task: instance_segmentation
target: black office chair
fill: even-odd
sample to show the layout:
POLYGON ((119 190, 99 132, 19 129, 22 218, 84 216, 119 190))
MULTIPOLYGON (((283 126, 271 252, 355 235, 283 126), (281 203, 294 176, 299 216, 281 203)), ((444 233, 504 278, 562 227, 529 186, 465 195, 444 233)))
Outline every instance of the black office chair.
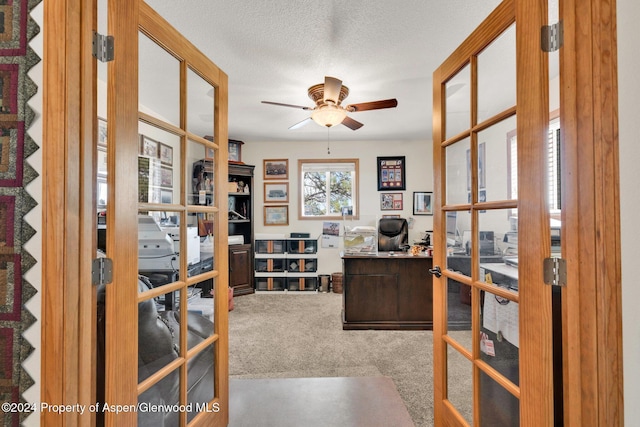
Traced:
POLYGON ((378 251, 400 251, 408 248, 408 224, 406 219, 402 218, 383 218, 379 220, 378 231, 378 251))

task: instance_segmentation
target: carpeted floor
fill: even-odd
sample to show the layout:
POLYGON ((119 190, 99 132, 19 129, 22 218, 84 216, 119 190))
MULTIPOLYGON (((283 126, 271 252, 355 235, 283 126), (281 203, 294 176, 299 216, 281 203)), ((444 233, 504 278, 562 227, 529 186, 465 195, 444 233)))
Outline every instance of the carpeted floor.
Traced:
POLYGON ((341 319, 342 295, 333 293, 287 294, 254 294, 235 298, 235 310, 229 313, 230 363, 230 378, 286 378, 309 377, 372 376, 380 375, 392 378, 416 426, 422 427, 433 426, 432 331, 342 331, 341 319))

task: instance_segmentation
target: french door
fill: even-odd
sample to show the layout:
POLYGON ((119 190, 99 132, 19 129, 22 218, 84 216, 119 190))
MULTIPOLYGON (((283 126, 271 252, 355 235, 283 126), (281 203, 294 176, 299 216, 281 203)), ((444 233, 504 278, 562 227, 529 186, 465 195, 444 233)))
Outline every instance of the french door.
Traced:
POLYGON ((228 276, 226 197, 223 193, 227 175, 227 76, 143 1, 109 0, 107 5, 108 33, 115 38, 115 59, 107 64, 106 103, 106 147, 97 149, 106 151, 106 170, 102 178, 106 183, 106 257, 113 259, 113 281, 105 287, 104 318, 98 317, 98 324, 104 324, 104 390, 98 389, 98 397, 104 392, 104 425, 226 426, 228 422, 228 276), (199 311, 212 314, 212 321, 189 312, 189 305, 198 291, 197 284, 206 281, 213 282, 214 296, 208 309, 199 311), (116 411, 117 407, 137 409, 133 411, 116 411), (147 277, 146 283, 138 279, 139 273, 147 277))
POLYGON ((551 426, 554 414, 552 334, 552 291, 543 278, 544 259, 551 256, 550 217, 547 196, 547 130, 549 126, 548 60, 540 46, 540 28, 548 21, 545 1, 504 0, 434 73, 434 181, 436 206, 434 220, 434 266, 440 266, 434 277, 434 407, 435 425, 474 426, 551 426))

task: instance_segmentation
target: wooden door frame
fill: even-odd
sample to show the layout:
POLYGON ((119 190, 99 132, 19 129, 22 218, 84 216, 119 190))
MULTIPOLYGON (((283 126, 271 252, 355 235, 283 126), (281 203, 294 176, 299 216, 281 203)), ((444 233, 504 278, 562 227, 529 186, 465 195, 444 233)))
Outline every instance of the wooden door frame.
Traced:
MULTIPOLYGON (((564 47, 560 48, 561 64, 561 127, 563 131, 563 233, 562 237, 563 255, 568 265, 568 286, 562 290, 564 424, 568 426, 597 425, 601 426, 620 425, 624 424, 623 394, 619 174, 616 19, 616 1, 592 0, 586 3, 573 0, 561 0, 560 15, 564 25, 564 47)), ((530 0, 516 0, 516 10, 521 12, 529 6, 538 18, 547 14, 530 0)), ((439 124, 437 117, 443 106, 434 104, 434 127, 439 124)), ((547 395, 536 409, 550 407, 547 395)), ((537 49, 537 37, 531 37, 529 49, 537 49)), ((524 412, 521 417, 525 423, 536 414, 524 412)), ((435 176, 434 187, 442 191, 442 182, 435 176)), ((434 360, 443 356, 434 343, 434 360)), ((538 107, 532 112, 538 116, 547 112, 538 107)), ((530 66, 541 66, 544 59, 537 55, 541 61, 530 66)), ((433 412, 437 414, 443 410, 436 405, 433 412)), ((434 92, 440 89, 434 79, 434 92)), ((532 335, 536 328, 526 327, 532 335)), ((438 291, 434 287, 434 300, 438 291)))
MULTIPOLYGON (((43 160, 42 275, 41 402, 52 404, 95 404, 94 348, 90 344, 95 337, 95 293, 91 283, 91 259, 95 258, 95 207, 93 203, 95 169, 93 147, 96 124, 96 98, 95 61, 91 56, 92 33, 96 20, 95 2, 77 0, 44 0, 43 124, 43 160)), ((78 412, 59 414, 44 411, 40 415, 41 426, 87 426, 95 424, 94 414, 87 411, 82 415, 78 412)))
MULTIPOLYGON (((442 142, 459 139, 463 134, 446 138, 441 125, 445 108, 443 83, 458 72, 463 63, 468 63, 473 68, 483 50, 515 22, 516 39, 517 97, 520 101, 511 113, 517 112, 518 162, 518 206, 519 240, 528 244, 519 246, 519 383, 514 394, 520 401, 520 421, 523 426, 553 426, 553 368, 552 345, 551 288, 544 284, 542 260, 550 255, 550 239, 546 241, 538 236, 550 235, 549 216, 545 193, 537 190, 545 184, 547 148, 539 143, 546 140, 549 117, 549 93, 541 88, 548 88, 548 57, 541 49, 539 40, 540 28, 546 20, 548 10, 540 0, 504 0, 434 72, 434 181, 437 195, 434 228, 438 244, 434 257, 434 265, 446 266, 446 247, 443 215, 440 207, 445 205, 446 183, 442 176, 444 171, 442 142)), ((443 368, 443 372, 436 372, 434 378, 434 416, 436 424, 450 422, 454 425, 466 425, 464 421, 447 400, 446 345, 441 337, 445 335, 446 311, 439 308, 446 305, 447 271, 442 279, 434 279, 434 366, 443 368), (436 324, 437 317, 441 325, 436 324)), ((474 401, 478 403, 480 394, 478 364, 474 359, 474 401)), ((479 293, 474 291, 472 313, 474 319, 479 319, 479 293)), ((479 353, 479 346, 476 342, 479 332, 474 325, 471 332, 474 338, 473 357, 479 353)), ((475 115, 476 94, 471 93, 471 116, 475 115)), ((478 420, 481 408, 474 404, 474 420, 478 420)), ((479 254, 472 252, 472 265, 477 266, 479 254)), ((471 71, 472 91, 478 90, 471 71)), ((471 144, 475 130, 469 129, 471 144)), ((471 229, 478 229, 476 222, 471 229)), ((477 125, 474 117, 472 125, 477 125)), ((506 117, 506 112, 499 117, 506 117)))
MULTIPOLYGON (((43 180, 46 184, 43 196, 42 338, 41 385, 40 401, 52 404, 83 405, 89 409, 96 401, 95 376, 96 294, 91 282, 91 260, 96 257, 96 207, 94 202, 96 161, 94 145, 97 133, 97 99, 96 62, 92 55, 92 38, 97 20, 96 2, 92 0, 44 0, 43 141, 43 180)), ((137 49, 138 1, 110 0, 109 7, 125 13, 126 18, 115 25, 111 21, 109 31, 119 42, 117 49, 137 49)), ((132 139, 137 140, 138 113, 137 92, 132 103, 119 98, 109 107, 108 117, 127 115, 121 128, 110 126, 109 141, 132 139)), ((86 410, 81 414, 78 410, 61 414, 46 412, 40 413, 40 424, 48 426, 95 426, 95 410, 86 410)), ((218 140, 227 140, 227 76, 219 70, 219 86, 215 107, 220 119, 216 125, 215 134, 218 140)), ((137 254, 124 254, 119 250, 115 257, 129 259, 129 263, 120 262, 113 278, 121 283, 137 281, 137 269, 131 260, 137 259, 137 254)), ((226 356, 217 344, 216 359, 226 361, 214 381, 220 399, 228 403, 228 371, 226 356)), ((109 177, 128 174, 137 158, 137 147, 133 156, 110 163, 109 177)), ((130 76, 126 84, 137 86, 137 74, 128 69, 133 61, 120 61, 109 66, 109 73, 130 76)), ((114 381, 118 390, 110 396, 125 395, 128 401, 137 401, 137 380, 133 383, 125 383, 120 379, 114 381)), ((217 286, 214 310, 219 313, 227 313, 227 286, 217 286)), ((217 280, 225 284, 228 280, 228 262, 224 251, 217 250, 217 268, 223 267, 217 280)), ((137 233, 136 217, 120 220, 117 228, 130 230, 126 234, 137 233)), ((221 162, 217 188, 223 188, 227 175, 227 163, 221 162)), ((226 245, 227 223, 218 224, 218 240, 226 245)), ((228 412, 225 406, 215 419, 221 425, 228 424, 228 412)), ((218 334, 227 335, 228 323, 226 318, 215 325, 218 334)), ((138 199, 131 188, 119 188, 119 194, 129 199, 138 199)), ((118 286, 116 291, 126 293, 134 289, 133 300, 137 300, 137 286, 118 286)), ((137 337, 127 329, 115 333, 122 337, 137 337)), ((227 159, 227 148, 225 143, 220 150, 220 159, 227 159)), ((115 160, 114 143, 108 143, 109 155, 115 160)), ((226 213, 226 198, 219 196, 222 209, 226 213)), ((117 305, 108 315, 120 316, 117 305)), ((201 424, 206 419, 201 417, 192 421, 201 424)), ((113 223, 115 215, 109 215, 107 220, 113 223)), ((107 395, 107 402, 119 404, 107 395)), ((114 242, 107 242, 107 247, 115 247, 114 242)), ((125 91, 130 100, 132 91, 125 91)))
POLYGON ((564 25, 564 46, 560 49, 561 67, 561 127, 563 131, 563 220, 562 251, 567 263, 568 285, 563 290, 563 358, 565 426, 597 425, 602 426, 622 426, 624 422, 623 399, 621 274, 619 174, 616 2, 603 0, 578 1, 561 0, 560 15, 564 25))

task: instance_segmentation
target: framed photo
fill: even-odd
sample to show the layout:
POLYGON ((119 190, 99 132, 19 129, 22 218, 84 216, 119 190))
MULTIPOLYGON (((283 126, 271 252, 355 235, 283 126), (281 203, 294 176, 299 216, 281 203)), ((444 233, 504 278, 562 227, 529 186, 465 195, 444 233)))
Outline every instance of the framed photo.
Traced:
MULTIPOLYGON (((215 158, 215 149, 210 147, 205 147, 205 159, 210 160, 214 160, 215 158)), ((210 135, 205 135, 204 138, 205 139, 209 141, 214 142, 214 137, 210 135)))
POLYGON ((413 192, 413 215, 433 215, 432 198, 433 192, 413 192))
POLYGON ((243 142, 236 140, 228 140, 228 155, 229 153, 228 161, 238 163, 242 163, 241 158, 241 150, 243 142))
POLYGON ((403 193, 385 193, 380 195, 381 206, 381 210, 403 210, 403 193))
POLYGON ((288 225, 288 206, 264 206, 264 225, 269 226, 288 225))
MULTIPOLYGON (((485 167, 486 159, 486 143, 483 142, 478 145, 478 188, 482 189, 486 187, 486 165, 485 167)), ((472 170, 470 149, 467 149, 466 152, 467 174, 467 191, 471 191, 472 170)))
POLYGON ((106 176, 107 174, 107 154, 106 147, 100 147, 99 145, 97 152, 97 174, 100 176, 106 176))
POLYGON ((173 169, 168 167, 162 166, 160 170, 160 186, 165 187, 172 188, 173 186, 173 169))
POLYGON ((98 146, 101 146, 106 147, 107 145, 107 123, 105 119, 100 117, 98 117, 98 138, 97 142, 98 146))
POLYGON ((405 156, 398 156, 394 157, 377 157, 378 191, 406 190, 405 169, 406 164, 405 160, 405 156))
POLYGON ((284 203, 289 201, 288 192, 288 182, 276 182, 272 183, 264 183, 264 199, 265 203, 269 202, 276 203, 284 203))
POLYGON ((140 155, 151 158, 159 158, 158 154, 159 142, 152 139, 144 135, 141 135, 140 150, 140 155))
POLYGON ((173 202, 173 194, 172 190, 160 189, 160 202, 164 204, 172 204, 173 202))
POLYGON ((288 179, 288 159, 263 159, 264 180, 284 180, 288 179))
POLYGON ((401 215, 397 214, 386 214, 381 216, 383 217, 381 218, 401 218, 401 215))
POLYGON ((159 143, 159 156, 161 163, 170 166, 174 165, 173 164, 173 147, 170 146, 165 144, 159 143))

